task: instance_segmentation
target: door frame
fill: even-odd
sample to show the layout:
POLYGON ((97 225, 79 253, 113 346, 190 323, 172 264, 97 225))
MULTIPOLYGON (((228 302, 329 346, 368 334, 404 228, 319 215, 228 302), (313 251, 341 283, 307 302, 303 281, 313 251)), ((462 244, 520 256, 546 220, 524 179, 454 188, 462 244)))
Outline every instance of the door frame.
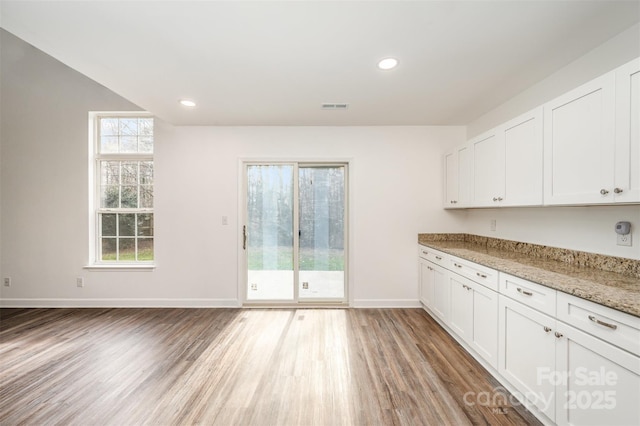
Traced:
MULTIPOLYGON (((353 159, 335 158, 328 159, 320 158, 240 158, 238 164, 238 178, 237 243, 237 295, 240 306, 258 308, 275 307, 349 307, 352 303, 352 293, 351 289, 352 277, 353 248, 352 211, 352 181, 350 177, 353 172, 353 159), (278 300, 247 300, 247 252, 243 247, 243 227, 247 222, 246 201, 247 203, 246 171, 248 165, 285 165, 294 164, 294 188, 298 189, 298 166, 343 166, 345 170, 345 210, 344 217, 345 221, 344 242, 345 246, 344 261, 344 296, 341 300, 333 299, 319 299, 315 300, 307 299, 299 300, 298 265, 299 238, 298 234, 299 226, 298 220, 294 221, 294 300, 290 301, 278 300)), ((294 194, 294 217, 298 219, 298 190, 294 194)))

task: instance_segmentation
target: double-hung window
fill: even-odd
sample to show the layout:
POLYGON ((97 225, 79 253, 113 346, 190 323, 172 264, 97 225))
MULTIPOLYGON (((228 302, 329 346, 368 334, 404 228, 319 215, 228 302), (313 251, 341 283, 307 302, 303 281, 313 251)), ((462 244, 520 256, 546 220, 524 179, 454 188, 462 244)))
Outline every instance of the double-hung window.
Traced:
POLYGON ((154 158, 154 122, 151 116, 138 113, 134 115, 122 114, 94 114, 95 154, 94 202, 95 210, 95 264, 135 264, 154 263, 154 158))

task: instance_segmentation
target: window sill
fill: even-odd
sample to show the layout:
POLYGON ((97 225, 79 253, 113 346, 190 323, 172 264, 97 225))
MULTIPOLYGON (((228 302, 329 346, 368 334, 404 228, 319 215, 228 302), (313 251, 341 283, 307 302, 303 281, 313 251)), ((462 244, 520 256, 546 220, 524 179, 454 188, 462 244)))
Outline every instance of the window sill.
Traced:
POLYGON ((94 264, 84 266, 83 269, 94 271, 141 271, 139 272, 148 271, 153 271, 157 265, 153 264, 94 264))

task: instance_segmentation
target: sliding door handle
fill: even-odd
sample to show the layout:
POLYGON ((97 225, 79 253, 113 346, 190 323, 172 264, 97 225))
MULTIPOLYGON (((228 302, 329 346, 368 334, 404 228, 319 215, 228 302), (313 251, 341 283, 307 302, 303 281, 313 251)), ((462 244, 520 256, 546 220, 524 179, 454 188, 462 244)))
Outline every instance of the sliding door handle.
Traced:
POLYGON ((246 250, 247 235, 246 230, 246 226, 247 225, 243 226, 243 249, 246 250))

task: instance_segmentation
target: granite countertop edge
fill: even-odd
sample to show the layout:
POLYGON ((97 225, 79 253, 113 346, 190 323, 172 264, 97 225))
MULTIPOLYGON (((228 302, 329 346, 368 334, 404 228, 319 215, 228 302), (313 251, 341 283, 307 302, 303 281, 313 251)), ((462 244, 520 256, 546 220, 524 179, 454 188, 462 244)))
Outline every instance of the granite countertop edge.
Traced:
MULTIPOLYGON (((447 247, 446 241, 419 241, 419 244, 500 271, 551 288, 567 293, 640 318, 640 285, 637 290, 619 288, 594 281, 548 270, 540 267, 528 265, 515 260, 498 257, 493 254, 499 254, 500 250, 494 250, 492 254, 483 253, 485 247, 472 244, 459 242, 465 247, 447 247)), ((610 272, 611 276, 620 276, 620 274, 610 272)), ((505 254, 514 255, 511 253, 505 252, 505 254)))

